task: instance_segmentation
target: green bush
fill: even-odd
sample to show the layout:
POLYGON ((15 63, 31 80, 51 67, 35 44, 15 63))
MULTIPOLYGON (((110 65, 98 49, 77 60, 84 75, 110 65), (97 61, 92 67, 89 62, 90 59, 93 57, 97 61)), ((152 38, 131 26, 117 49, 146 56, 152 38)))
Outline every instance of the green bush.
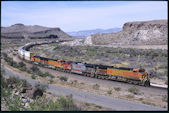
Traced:
POLYGON ((36 100, 30 103, 30 109, 27 110, 34 111, 75 111, 80 110, 75 104, 73 100, 72 95, 68 95, 70 96, 62 97, 64 96, 59 96, 57 100, 58 101, 54 101, 50 99, 50 100, 48 99, 44 96, 37 98, 36 99, 36 100))
POLYGON ((168 73, 168 70, 166 70, 165 72, 164 70, 164 75, 166 75, 167 77, 168 73))
POLYGON ((22 71, 26 71, 26 67, 21 67, 20 70, 22 71))
POLYGON ((62 96, 58 97, 57 102, 58 100, 59 105, 60 104, 63 111, 75 111, 80 110, 75 104, 73 100, 72 95, 69 95, 65 97, 62 96))
POLYGON ((20 62, 18 63, 20 67, 25 67, 26 65, 22 62, 20 62))
POLYGON ((4 53, 1 54, 5 57, 3 58, 7 58, 8 57, 7 53, 2 52, 4 53))
POLYGON ((59 102, 55 102, 50 99, 51 100, 45 99, 47 98, 43 95, 42 97, 36 98, 37 99, 29 104, 30 105, 30 109, 27 110, 32 111, 56 111, 61 110, 61 108, 59 104, 57 103, 59 102))
POLYGON ((43 91, 43 92, 47 90, 46 89, 48 88, 48 85, 40 84, 36 84, 35 87, 43 91))
POLYGON ((53 83, 53 80, 51 79, 48 81, 51 83, 53 83))
POLYGON ((112 94, 112 89, 109 89, 107 92, 109 95, 112 94))
POLYGON ((55 50, 59 49, 59 48, 58 44, 53 50, 55 50))
POLYGON ((32 79, 36 79, 36 76, 34 75, 31 76, 32 79))
POLYGON ((43 73, 44 72, 39 71, 37 72, 36 72, 38 76, 45 77, 47 76, 43 73))
POLYGON ((93 89, 98 90, 99 90, 100 86, 101 85, 95 84, 93 85, 93 89))
POLYGON ((39 70, 39 68, 38 67, 33 65, 31 68, 32 71, 34 72, 38 72, 39 70))
POLYGON ((65 76, 62 76, 58 78, 62 81, 67 81, 69 79, 65 76))
POLYGON ((119 87, 115 87, 114 90, 116 91, 120 91, 122 89, 119 87))
POLYGON ((129 99, 134 98, 134 96, 130 94, 126 96, 128 97, 126 98, 131 98, 129 99))
POLYGON ((99 108, 100 110, 102 107, 103 106, 96 105, 95 107, 99 108))
POLYGON ((25 80, 21 80, 22 87, 27 87, 31 86, 30 83, 29 83, 25 80))
POLYGON ((163 95, 162 97, 162 101, 165 102, 169 101, 168 100, 167 95, 163 95))
POLYGON ((167 81, 166 79, 165 84, 168 85, 168 80, 167 81))
POLYGON ((52 78, 54 78, 54 76, 48 72, 46 72, 45 71, 44 76, 48 76, 52 78))
POLYGON ((136 87, 132 87, 128 89, 128 91, 134 94, 139 94, 139 89, 135 88, 136 87))
POLYGON ((14 111, 20 111, 24 110, 22 103, 21 105, 21 100, 19 96, 14 96, 12 100, 8 101, 6 101, 6 105, 7 105, 9 110, 14 111))

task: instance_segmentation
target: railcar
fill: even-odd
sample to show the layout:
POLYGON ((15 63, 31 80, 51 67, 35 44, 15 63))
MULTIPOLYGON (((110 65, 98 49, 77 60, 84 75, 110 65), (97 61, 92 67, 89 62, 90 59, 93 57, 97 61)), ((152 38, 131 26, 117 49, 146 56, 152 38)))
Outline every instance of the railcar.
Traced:
POLYGON ((84 72, 84 75, 87 76, 91 77, 95 77, 95 70, 96 72, 95 66, 96 65, 92 64, 85 63, 86 69, 84 72))
POLYGON ((74 73, 83 75, 86 69, 86 67, 84 63, 78 62, 72 62, 72 67, 71 72, 74 73))
POLYGON ((64 71, 67 72, 71 72, 72 64, 72 62, 70 61, 65 61, 63 65, 64 71))

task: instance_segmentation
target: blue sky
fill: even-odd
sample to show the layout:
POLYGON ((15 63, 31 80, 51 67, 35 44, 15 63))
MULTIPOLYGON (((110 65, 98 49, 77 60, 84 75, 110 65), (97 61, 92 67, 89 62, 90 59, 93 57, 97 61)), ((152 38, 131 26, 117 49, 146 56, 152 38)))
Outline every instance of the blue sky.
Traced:
POLYGON ((68 32, 73 31, 86 30, 100 28, 105 29, 117 27, 122 27, 125 22, 140 21, 151 20, 164 19, 168 19, 167 10, 167 1, 57 1, 53 2, 47 1, 45 2, 41 1, 37 2, 31 1, 24 1, 20 2, 14 1, 2 1, 1 4, 1 22, 2 26, 9 26, 18 23, 22 23, 26 25, 38 25, 50 27, 59 27, 64 31, 68 32))

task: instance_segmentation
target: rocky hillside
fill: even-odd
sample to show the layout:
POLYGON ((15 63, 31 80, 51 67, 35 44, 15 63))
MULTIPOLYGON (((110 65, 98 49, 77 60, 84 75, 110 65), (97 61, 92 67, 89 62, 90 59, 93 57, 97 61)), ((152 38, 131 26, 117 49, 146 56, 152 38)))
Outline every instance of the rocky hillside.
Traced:
POLYGON ((27 39, 42 38, 64 38, 62 39, 73 38, 64 32, 59 28, 50 28, 36 25, 32 26, 28 26, 21 24, 16 24, 14 25, 13 25, 9 27, 1 27, 1 37, 3 38, 7 38, 14 39, 12 38, 25 39, 23 38, 27 39))
POLYGON ((115 33, 100 34, 100 33, 89 36, 91 37, 86 38, 85 44, 87 45, 90 44, 91 46, 91 43, 97 45, 125 45, 123 44, 128 45, 166 45, 168 42, 168 20, 152 20, 154 21, 150 21, 132 22, 128 22, 123 25, 123 30, 119 32, 115 33))

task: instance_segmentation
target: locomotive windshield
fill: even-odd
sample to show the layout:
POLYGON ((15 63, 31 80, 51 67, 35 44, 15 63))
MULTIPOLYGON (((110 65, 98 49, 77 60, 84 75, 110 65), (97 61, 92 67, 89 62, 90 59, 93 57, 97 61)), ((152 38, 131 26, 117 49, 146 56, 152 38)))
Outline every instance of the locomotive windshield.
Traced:
POLYGON ((140 73, 144 73, 146 71, 142 69, 143 70, 140 69, 139 71, 140 73))

